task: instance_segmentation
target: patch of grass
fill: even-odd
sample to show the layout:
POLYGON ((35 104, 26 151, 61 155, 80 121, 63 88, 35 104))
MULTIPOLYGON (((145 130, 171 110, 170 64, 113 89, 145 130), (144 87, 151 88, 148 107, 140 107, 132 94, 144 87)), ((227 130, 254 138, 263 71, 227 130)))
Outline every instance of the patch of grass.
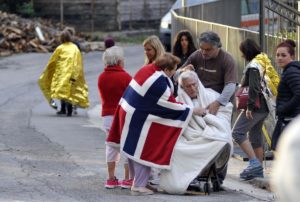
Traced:
POLYGON ((143 42, 149 35, 139 35, 137 36, 121 36, 117 38, 117 41, 123 43, 138 44, 142 44, 143 42))
POLYGON ((158 35, 157 31, 155 30, 136 30, 132 31, 126 31, 106 32, 95 32, 91 34, 92 33, 84 33, 91 36, 91 40, 94 41, 104 41, 107 37, 111 37, 112 38, 117 42, 121 43, 136 44, 141 44, 148 36, 153 35, 153 34, 158 35))

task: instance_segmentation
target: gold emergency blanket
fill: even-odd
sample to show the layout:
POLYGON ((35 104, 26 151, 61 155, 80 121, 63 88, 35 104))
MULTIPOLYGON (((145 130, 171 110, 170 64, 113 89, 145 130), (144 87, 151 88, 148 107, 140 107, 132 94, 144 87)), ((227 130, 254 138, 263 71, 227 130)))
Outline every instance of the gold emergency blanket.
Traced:
POLYGON ((51 99, 55 99, 64 100, 72 104, 86 109, 89 105, 88 94, 88 87, 85 81, 84 76, 82 60, 82 57, 80 52, 76 45, 70 42, 62 44, 56 48, 49 61, 44 71, 40 77, 38 82, 41 90, 50 105, 51 99))
POLYGON ((263 70, 259 69, 261 73, 261 71, 265 71, 264 79, 266 80, 267 87, 269 88, 273 95, 273 96, 277 96, 277 89, 280 79, 279 75, 278 74, 272 65, 270 60, 266 54, 262 53, 260 54, 259 54, 252 60, 258 63, 261 68, 264 68, 262 69, 263 70))

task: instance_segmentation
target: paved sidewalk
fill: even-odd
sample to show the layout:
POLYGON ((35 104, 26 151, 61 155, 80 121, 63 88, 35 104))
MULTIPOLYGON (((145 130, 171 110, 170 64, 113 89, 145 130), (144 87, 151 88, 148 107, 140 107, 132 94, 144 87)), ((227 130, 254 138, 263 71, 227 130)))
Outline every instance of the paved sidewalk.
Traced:
POLYGON ((234 179, 241 182, 250 184, 259 188, 271 191, 270 184, 270 177, 271 171, 272 161, 267 161, 263 163, 264 171, 264 178, 255 178, 251 180, 245 181, 240 179, 239 176, 239 175, 242 171, 244 169, 248 166, 248 162, 247 161, 243 161, 234 157, 231 157, 228 168, 228 176, 229 176, 234 179))

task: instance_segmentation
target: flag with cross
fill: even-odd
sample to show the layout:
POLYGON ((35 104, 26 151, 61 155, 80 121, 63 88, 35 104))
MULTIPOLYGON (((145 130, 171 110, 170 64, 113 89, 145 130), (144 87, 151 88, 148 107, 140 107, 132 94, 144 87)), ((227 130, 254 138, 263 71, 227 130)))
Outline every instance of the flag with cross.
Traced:
POLYGON ((124 152, 127 157, 136 161, 144 165, 164 169, 169 169, 170 167, 173 150, 178 138, 179 138, 191 117, 192 111, 188 105, 176 102, 171 90, 171 80, 157 67, 151 64, 144 67, 135 75, 125 92, 118 105, 109 135, 107 139, 107 144, 116 145, 120 145, 120 150, 124 152))

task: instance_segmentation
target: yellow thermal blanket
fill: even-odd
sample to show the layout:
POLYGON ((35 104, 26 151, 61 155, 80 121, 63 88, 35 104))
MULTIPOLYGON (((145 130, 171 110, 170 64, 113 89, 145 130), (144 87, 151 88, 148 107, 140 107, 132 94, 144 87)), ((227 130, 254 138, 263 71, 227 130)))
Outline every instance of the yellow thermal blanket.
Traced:
POLYGON ((62 44, 56 48, 49 61, 45 69, 40 77, 38 82, 41 90, 49 103, 51 99, 55 99, 64 100, 72 104, 86 109, 89 105, 88 94, 88 87, 85 81, 84 76, 82 60, 82 57, 80 52, 76 45, 70 42, 62 44))
POLYGON ((279 75, 278 74, 272 65, 270 60, 266 54, 263 53, 259 54, 253 59, 253 60, 259 64, 259 66, 263 68, 264 69, 259 71, 265 71, 265 75, 264 77, 266 81, 267 86, 271 91, 274 96, 277 96, 277 87, 279 83, 280 79, 279 75))

